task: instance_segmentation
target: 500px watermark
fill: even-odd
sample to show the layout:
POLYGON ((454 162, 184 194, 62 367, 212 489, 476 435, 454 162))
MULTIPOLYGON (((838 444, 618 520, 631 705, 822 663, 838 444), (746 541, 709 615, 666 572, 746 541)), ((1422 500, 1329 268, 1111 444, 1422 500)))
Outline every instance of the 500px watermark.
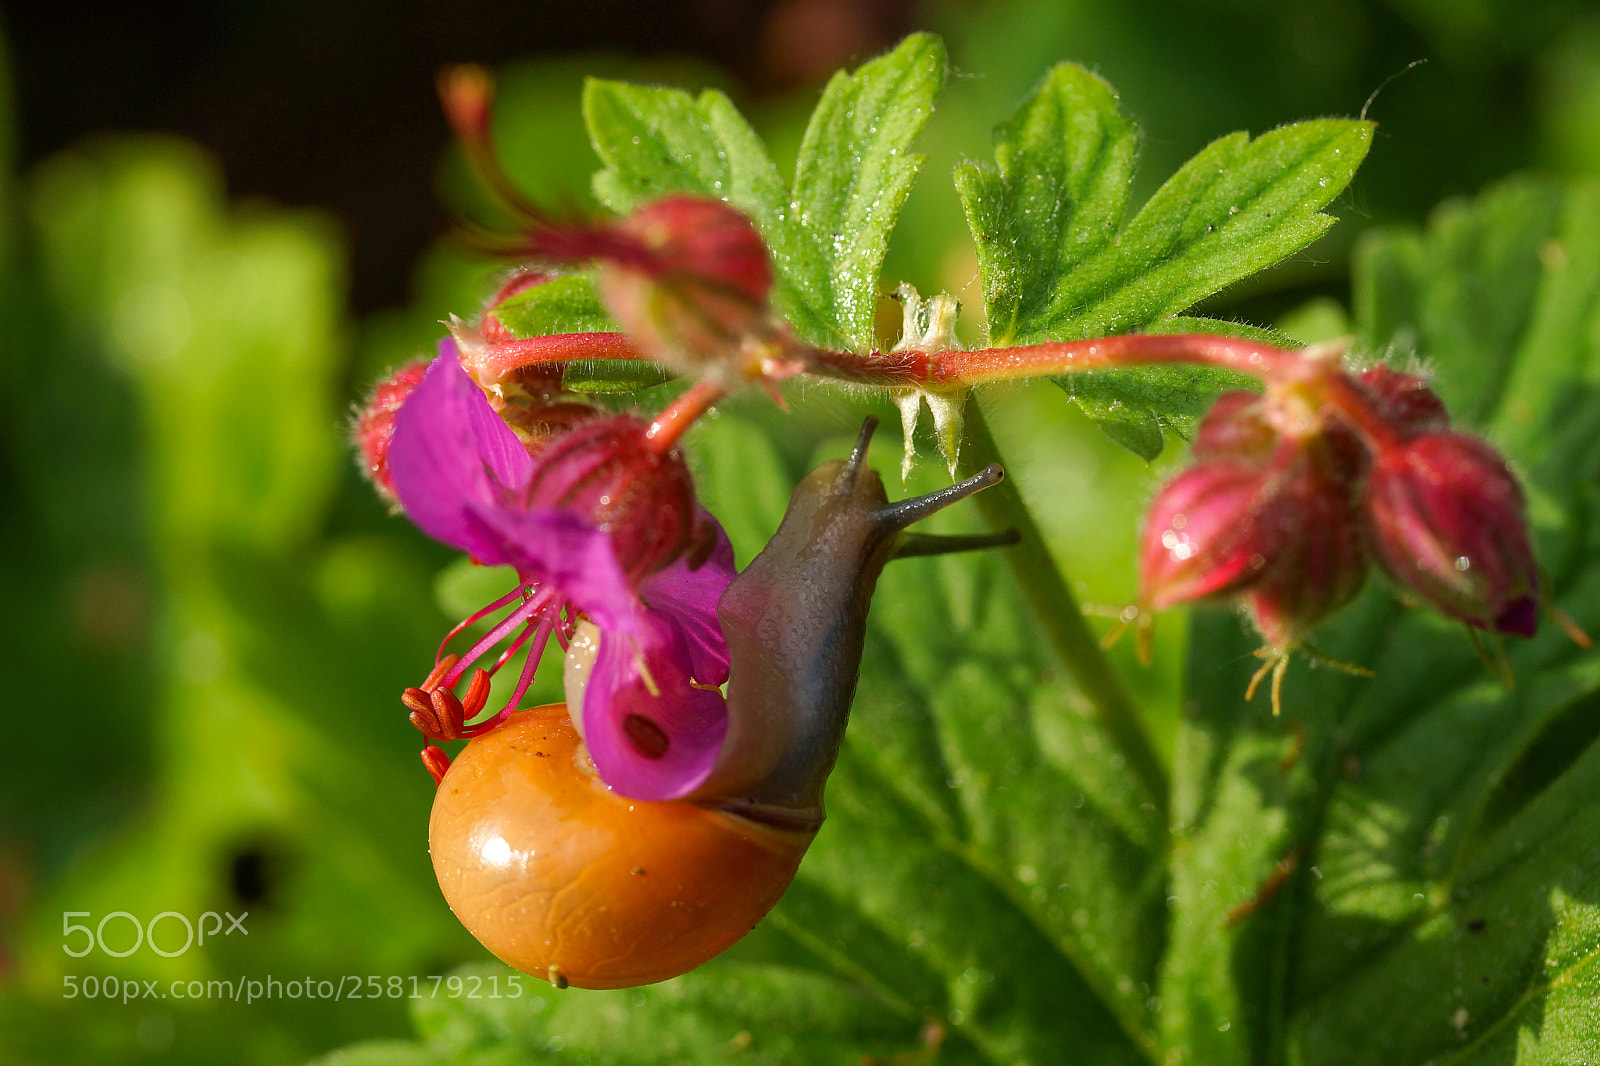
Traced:
POLYGON ((282 979, 270 975, 260 978, 174 980, 169 983, 94 975, 64 975, 63 999, 102 999, 125 1004, 137 1000, 166 999, 223 999, 247 1004, 266 999, 315 999, 339 1001, 363 999, 439 998, 462 999, 515 999, 523 996, 522 974, 480 976, 472 975, 397 976, 344 975, 335 979, 296 978, 282 979))
POLYGON ((194 921, 178 911, 163 911, 144 923, 127 911, 113 911, 102 916, 94 926, 73 922, 75 918, 93 919, 93 912, 63 912, 63 952, 78 959, 87 956, 97 948, 106 955, 118 958, 127 957, 146 945, 158 955, 170 958, 180 956, 197 944, 203 946, 207 937, 227 936, 236 932, 249 936, 243 923, 249 912, 235 916, 230 912, 205 911, 194 921), (125 941, 124 927, 131 927, 132 944, 122 948, 108 946, 106 939, 107 925, 113 923, 114 940, 119 944, 125 941), (176 940, 178 925, 183 929, 183 943, 175 948, 170 947, 176 940), (158 927, 162 928, 166 947, 158 945, 156 936, 158 927), (83 938, 75 948, 72 938, 80 933, 83 938))

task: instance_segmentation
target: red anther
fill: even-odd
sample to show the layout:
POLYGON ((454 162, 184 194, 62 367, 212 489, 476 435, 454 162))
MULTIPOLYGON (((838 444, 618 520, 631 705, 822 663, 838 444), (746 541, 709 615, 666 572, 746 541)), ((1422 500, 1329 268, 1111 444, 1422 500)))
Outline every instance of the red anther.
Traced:
POLYGON ((463 705, 453 692, 446 688, 430 690, 429 694, 440 728, 441 740, 454 740, 461 738, 465 717, 463 705))
POLYGON ((430 740, 445 740, 450 738, 444 735, 444 730, 427 692, 417 688, 407 688, 402 694, 402 703, 410 710, 409 721, 430 740))
POLYGON ((420 751, 421 759, 424 766, 435 780, 436 786, 441 785, 444 777, 451 764, 449 756, 441 749, 432 745, 427 745, 420 751))
POLYGON ((474 673, 466 693, 460 702, 464 721, 476 716, 485 706, 490 692, 491 676, 488 670, 477 668, 474 673))
POLYGON ((445 675, 449 673, 460 660, 460 656, 455 653, 447 653, 438 660, 434 668, 419 687, 424 690, 430 691, 438 686, 445 675))

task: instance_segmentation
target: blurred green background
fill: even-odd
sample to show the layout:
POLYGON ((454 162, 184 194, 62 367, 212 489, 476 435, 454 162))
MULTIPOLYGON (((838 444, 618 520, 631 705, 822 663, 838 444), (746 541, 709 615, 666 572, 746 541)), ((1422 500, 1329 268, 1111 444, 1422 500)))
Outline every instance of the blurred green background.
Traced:
MULTIPOLYGON (((1435 202, 1522 167, 1600 173, 1600 7, 1561 0, 1227 0, 1167 5, 1150 0, 706 1, 663 4, 398 5, 281 3, 5 6, 10 60, 0 176, 0 622, 12 663, 12 760, 0 785, 0 1062, 300 1062, 345 1043, 409 1033, 404 1001, 120 1002, 62 996, 65 975, 136 979, 435 974, 484 956, 439 900, 423 844, 431 792, 395 695, 419 677, 452 612, 472 603, 450 554, 383 512, 345 453, 347 410, 380 370, 428 349, 447 313, 474 313, 496 266, 460 253, 443 234, 448 217, 487 214, 433 110, 431 75, 446 60, 482 59, 502 65, 500 136, 509 167, 545 202, 585 208, 593 161, 577 108, 585 74, 727 88, 784 160, 791 159, 821 78, 922 27, 945 35, 956 72, 921 143, 928 160, 892 242, 886 276, 977 298, 974 261, 948 172, 959 159, 987 156, 988 134, 1053 62, 1074 59, 1106 76, 1143 127, 1142 192, 1216 135, 1323 114, 1355 114, 1387 77, 1424 58, 1371 103, 1380 135, 1329 239, 1204 308, 1316 339, 1342 330, 1351 239, 1370 224, 1423 218, 1435 202), (247 930, 167 958, 148 949, 75 959, 63 951, 63 912, 136 915, 248 912, 247 930)), ((1046 387, 1001 396, 1000 441, 1086 602, 1116 604, 1131 597, 1136 516, 1159 472, 1110 444, 1046 387)), ((742 401, 693 441, 712 505, 735 530, 744 560, 782 510, 782 490, 750 498, 730 486, 791 481, 858 422, 861 402, 810 389, 781 421, 765 401, 742 401), (767 436, 778 471, 753 480, 728 467, 740 433, 767 436)), ((1175 713, 1182 623, 1165 626, 1156 669, 1128 672, 1159 734, 1175 713)), ((120 918, 103 931, 115 951, 133 942, 120 918)), ((182 938, 174 919, 161 929, 169 950, 182 938)))

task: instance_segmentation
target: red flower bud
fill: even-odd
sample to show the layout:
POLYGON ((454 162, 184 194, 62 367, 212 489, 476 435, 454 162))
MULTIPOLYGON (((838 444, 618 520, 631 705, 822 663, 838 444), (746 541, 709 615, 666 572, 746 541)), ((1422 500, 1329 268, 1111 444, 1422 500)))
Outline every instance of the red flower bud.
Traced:
POLYGON ((1195 460, 1230 459, 1259 464, 1268 463, 1279 441, 1278 433, 1267 418, 1264 397, 1256 392, 1230 391, 1217 397, 1198 427, 1192 450, 1195 460))
POLYGON ((650 357, 688 370, 736 357, 746 340, 770 330, 767 300, 774 279, 766 245, 748 217, 720 200, 675 194, 646 206, 616 224, 610 235, 622 241, 604 254, 599 286, 609 308, 638 346, 650 357))
POLYGON ((582 421, 550 439, 535 456, 535 465, 521 502, 528 507, 555 507, 579 514, 611 534, 615 553, 630 581, 634 583, 697 548, 702 533, 691 476, 681 454, 674 449, 662 455, 647 446, 647 424, 634 416, 623 415, 582 421))
POLYGON ((1428 386, 1424 378, 1396 371, 1385 365, 1380 364, 1359 375, 1359 384, 1380 416, 1402 432, 1415 433, 1446 429, 1449 423, 1448 413, 1442 401, 1428 386))
POLYGON ((1523 493, 1503 460, 1493 448, 1476 438, 1452 432, 1421 433, 1381 450, 1374 460, 1362 501, 1366 541, 1371 555, 1396 582, 1416 593, 1443 613, 1477 627, 1526 636, 1533 634, 1537 624, 1537 570, 1528 537, 1523 493))
POLYGON ((397 506, 388 460, 389 447, 394 431, 394 418, 400 407, 421 381, 427 366, 427 361, 417 360, 393 372, 374 387, 367 401, 358 412, 352 433, 359 452, 361 467, 381 497, 392 506, 397 506))
POLYGON ((1297 643, 1319 622, 1354 597, 1364 583, 1367 568, 1349 485, 1326 477, 1314 462, 1306 462, 1296 475, 1283 479, 1274 499, 1269 520, 1277 522, 1277 529, 1265 537, 1277 543, 1259 579, 1245 591, 1245 601, 1256 625, 1269 645, 1283 648, 1297 643))
POLYGON ((1236 592, 1256 579, 1268 560, 1254 534, 1254 517, 1258 515, 1272 476, 1265 468, 1241 463, 1217 460, 1199 464, 1183 472, 1165 486, 1153 502, 1147 517, 1140 559, 1141 599, 1157 611, 1179 603, 1236 592))
POLYGON ((1278 647, 1293 644, 1326 615, 1349 600, 1362 585, 1366 571, 1353 504, 1353 488, 1366 460, 1355 436, 1334 422, 1306 437, 1284 437, 1273 424, 1269 398, 1243 391, 1221 395, 1200 426, 1193 449, 1198 463, 1174 479, 1158 496, 1150 511, 1141 558, 1143 599, 1154 608, 1210 597, 1243 594, 1266 641, 1278 647))

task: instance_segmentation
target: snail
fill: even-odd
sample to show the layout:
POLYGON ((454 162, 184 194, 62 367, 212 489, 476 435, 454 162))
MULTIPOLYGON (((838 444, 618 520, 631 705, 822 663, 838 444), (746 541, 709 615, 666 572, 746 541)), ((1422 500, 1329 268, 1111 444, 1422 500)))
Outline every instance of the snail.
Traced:
POLYGON ((756 925, 784 893, 823 820, 823 789, 841 744, 860 665, 867 612, 878 575, 891 559, 1015 543, 1015 533, 940 537, 905 531, 911 523, 1002 479, 997 464, 939 492, 890 504, 881 480, 864 462, 876 419, 867 419, 850 460, 826 463, 800 482, 774 539, 726 589, 717 610, 732 662, 727 687, 728 731, 709 778, 685 800, 642 802, 615 794, 595 775, 564 703, 523 710, 468 744, 443 777, 430 817, 430 850, 441 890, 463 924, 500 960, 561 987, 616 988, 652 983, 685 973, 725 950, 756 925))

